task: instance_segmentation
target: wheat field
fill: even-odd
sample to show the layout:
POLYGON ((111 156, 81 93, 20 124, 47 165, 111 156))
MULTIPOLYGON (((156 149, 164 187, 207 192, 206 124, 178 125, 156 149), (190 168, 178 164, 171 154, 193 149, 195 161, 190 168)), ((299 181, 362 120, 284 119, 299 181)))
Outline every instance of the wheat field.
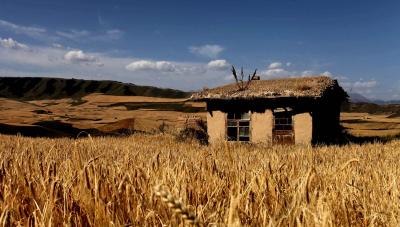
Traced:
POLYGON ((60 139, 28 138, 17 136, 0 136, 0 225, 5 226, 183 226, 189 225, 208 226, 400 226, 399 162, 400 152, 400 140, 384 144, 308 147, 294 146, 290 147, 278 146, 221 143, 213 146, 202 146, 196 143, 179 143, 171 135, 135 135, 124 138, 104 138, 60 139))

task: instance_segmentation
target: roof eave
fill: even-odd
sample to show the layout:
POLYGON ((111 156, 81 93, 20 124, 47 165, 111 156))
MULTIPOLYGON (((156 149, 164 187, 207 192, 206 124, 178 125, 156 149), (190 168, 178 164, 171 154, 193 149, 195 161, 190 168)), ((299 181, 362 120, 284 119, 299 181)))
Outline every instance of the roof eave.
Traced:
POLYGON ((289 98, 300 99, 298 98, 311 99, 317 99, 323 97, 321 96, 263 96, 257 97, 253 96, 249 97, 245 97, 241 96, 243 97, 226 97, 222 98, 218 97, 212 98, 214 97, 206 97, 190 98, 191 101, 199 102, 216 101, 226 101, 245 100, 249 101, 254 100, 260 100, 264 99, 267 100, 274 99, 289 98))

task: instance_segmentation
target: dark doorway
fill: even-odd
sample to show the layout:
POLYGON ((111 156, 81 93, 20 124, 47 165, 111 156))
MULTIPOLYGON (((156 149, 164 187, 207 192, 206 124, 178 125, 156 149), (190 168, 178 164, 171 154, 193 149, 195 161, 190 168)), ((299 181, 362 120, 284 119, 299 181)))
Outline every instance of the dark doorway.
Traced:
POLYGON ((293 126, 293 121, 292 117, 293 115, 291 111, 283 110, 285 111, 274 111, 273 130, 273 143, 276 144, 294 144, 295 142, 293 126))

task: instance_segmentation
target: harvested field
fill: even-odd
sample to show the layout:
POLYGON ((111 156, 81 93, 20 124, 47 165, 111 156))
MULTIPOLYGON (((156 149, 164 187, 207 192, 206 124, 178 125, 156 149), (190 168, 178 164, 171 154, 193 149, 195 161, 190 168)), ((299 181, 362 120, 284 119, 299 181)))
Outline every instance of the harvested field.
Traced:
POLYGON ((191 102, 184 99, 178 99, 151 97, 131 96, 114 96, 99 94, 91 94, 79 100, 69 99, 24 101, 18 101, 10 99, 0 98, 0 123, 5 126, 0 128, 0 133, 9 134, 17 134, 17 132, 29 136, 35 135, 42 136, 51 136, 51 133, 46 133, 42 130, 38 130, 38 134, 31 133, 32 129, 42 122, 53 122, 59 125, 71 125, 67 128, 53 127, 45 128, 46 131, 53 130, 54 137, 65 136, 76 137, 77 132, 83 131, 96 132, 92 135, 100 135, 115 131, 128 129, 133 131, 152 132, 157 131, 160 124, 165 124, 170 131, 183 126, 186 116, 205 118, 205 104, 191 102))
POLYGON ((390 117, 390 114, 379 114, 357 113, 341 113, 341 125, 350 133, 355 136, 362 137, 383 137, 400 135, 400 118, 396 117, 390 117))

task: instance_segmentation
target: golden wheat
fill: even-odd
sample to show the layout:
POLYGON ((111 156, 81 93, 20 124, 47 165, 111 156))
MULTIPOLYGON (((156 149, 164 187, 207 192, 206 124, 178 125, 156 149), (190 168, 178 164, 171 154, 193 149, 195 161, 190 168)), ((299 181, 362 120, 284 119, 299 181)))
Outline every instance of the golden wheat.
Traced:
POLYGON ((162 201, 163 201, 168 204, 168 208, 169 207, 184 220, 188 222, 186 223, 192 224, 196 226, 200 225, 199 221, 195 214, 191 213, 181 201, 173 196, 168 190, 164 189, 163 189, 161 185, 158 185, 154 187, 155 193, 157 196, 161 197, 162 201))
POLYGON ((400 226, 400 161, 400 141, 395 141, 385 144, 380 143, 360 145, 311 147, 307 146, 277 146, 223 143, 211 146, 202 146, 196 143, 178 143, 169 135, 136 135, 125 138, 102 138, 58 139, 26 138, 18 136, 0 136, 0 226, 11 226, 182 226, 190 223, 208 226, 394 226, 400 226), (183 223, 182 218, 190 220, 183 223))

